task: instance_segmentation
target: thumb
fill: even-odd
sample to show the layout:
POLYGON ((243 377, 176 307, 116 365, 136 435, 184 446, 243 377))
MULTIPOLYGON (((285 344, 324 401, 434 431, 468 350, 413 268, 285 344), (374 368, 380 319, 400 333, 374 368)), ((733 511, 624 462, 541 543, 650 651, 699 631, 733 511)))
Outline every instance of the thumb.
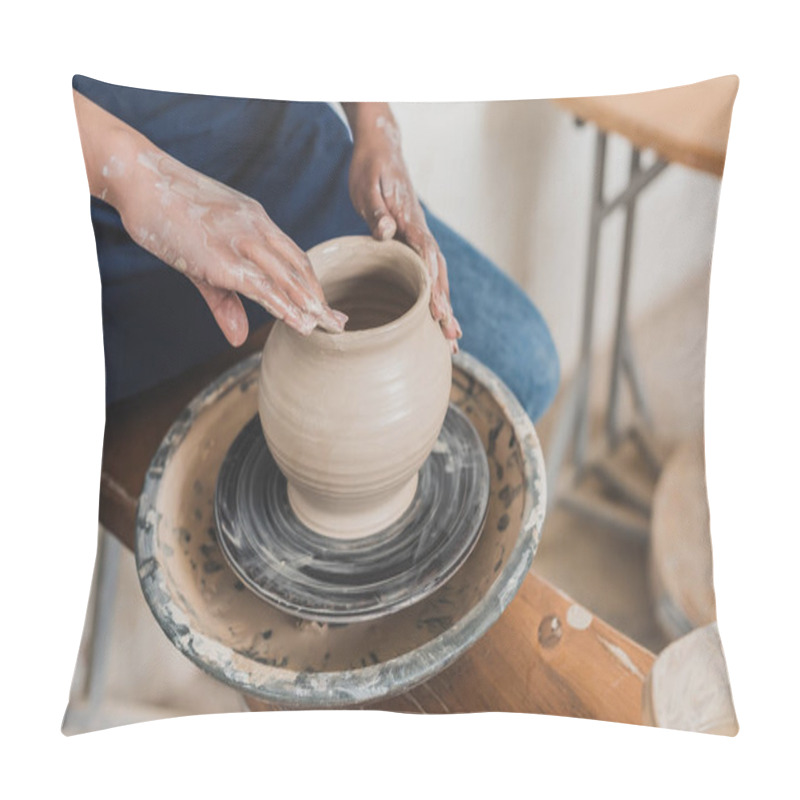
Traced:
POLYGON ((204 282, 192 280, 194 284, 206 302, 223 334, 230 344, 237 347, 243 344, 247 338, 249 329, 247 315, 241 300, 235 292, 212 286, 204 282))
POLYGON ((365 218, 374 238, 381 240, 391 239, 396 235, 397 225, 384 200, 380 185, 376 183, 369 192, 367 212, 365 218))

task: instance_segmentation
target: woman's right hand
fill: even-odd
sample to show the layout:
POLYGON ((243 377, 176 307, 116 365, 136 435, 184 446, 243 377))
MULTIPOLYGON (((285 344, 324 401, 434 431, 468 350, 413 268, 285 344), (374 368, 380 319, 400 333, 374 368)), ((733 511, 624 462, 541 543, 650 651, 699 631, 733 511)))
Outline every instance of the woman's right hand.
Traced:
POLYGON ((120 214, 125 229, 138 244, 188 277, 201 293, 225 337, 236 347, 244 342, 248 333, 248 322, 240 294, 263 306, 269 313, 305 335, 318 325, 333 332, 341 332, 348 317, 329 307, 306 254, 276 226, 257 201, 180 163, 128 126, 76 93, 79 125, 85 112, 87 126, 81 125, 81 135, 92 194, 110 202, 120 214), (107 141, 85 142, 85 136, 102 139, 103 122, 108 126, 107 141))

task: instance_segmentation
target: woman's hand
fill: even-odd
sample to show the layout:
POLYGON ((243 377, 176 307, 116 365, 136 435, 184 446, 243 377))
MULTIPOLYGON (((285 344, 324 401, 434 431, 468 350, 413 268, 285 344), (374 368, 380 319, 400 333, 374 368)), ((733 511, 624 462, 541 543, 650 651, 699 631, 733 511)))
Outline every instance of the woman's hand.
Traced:
POLYGON ((329 308, 307 257, 272 221, 258 202, 187 167, 155 148, 138 152, 129 187, 118 207, 125 228, 137 243, 188 277, 201 293, 229 341, 239 345, 247 335, 247 319, 238 293, 249 298, 303 334, 308 334, 318 325, 333 331, 342 332, 347 317, 329 308))
POLYGON ((155 147, 143 136, 76 93, 76 104, 92 194, 110 202, 119 212, 126 231, 139 245, 187 276, 199 290, 227 339, 235 346, 244 343, 248 333, 248 320, 239 294, 246 296, 305 335, 318 326, 340 333, 348 317, 329 308, 306 254, 271 221, 259 202, 192 169, 155 147))
POLYGON ((458 350, 456 341, 461 335, 461 329, 451 309, 446 263, 437 243, 428 228, 423 211, 412 185, 401 151, 399 130, 388 104, 372 103, 344 103, 344 108, 354 136, 354 149, 349 178, 349 190, 354 207, 367 223, 375 238, 383 240, 395 237, 415 250, 425 263, 432 281, 431 314, 440 324, 453 352, 458 350))

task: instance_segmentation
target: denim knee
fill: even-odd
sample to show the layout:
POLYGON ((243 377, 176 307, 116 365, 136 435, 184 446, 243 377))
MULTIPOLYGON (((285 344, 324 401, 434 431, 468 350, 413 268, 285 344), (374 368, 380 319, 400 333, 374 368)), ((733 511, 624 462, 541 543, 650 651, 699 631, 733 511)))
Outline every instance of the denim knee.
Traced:
POLYGON ((425 209, 429 226, 447 261, 454 312, 463 330, 462 348, 490 368, 513 392, 533 421, 537 420, 551 404, 558 388, 560 371, 558 358, 551 334, 541 314, 522 289, 506 274, 462 237, 425 209))
POLYGON ((529 416, 534 422, 539 419, 552 403, 558 390, 560 378, 560 365, 558 355, 549 330, 537 309, 531 304, 529 313, 517 320, 517 328, 514 333, 520 352, 520 356, 516 372, 519 387, 515 392, 529 416))
POLYGON ((463 321, 464 337, 461 343, 464 350, 479 359, 501 379, 518 399, 532 421, 538 420, 551 404, 559 386, 560 370, 559 359, 549 330, 542 316, 520 288, 514 286, 514 291, 502 291, 502 303, 488 293, 485 299, 488 313, 463 321))

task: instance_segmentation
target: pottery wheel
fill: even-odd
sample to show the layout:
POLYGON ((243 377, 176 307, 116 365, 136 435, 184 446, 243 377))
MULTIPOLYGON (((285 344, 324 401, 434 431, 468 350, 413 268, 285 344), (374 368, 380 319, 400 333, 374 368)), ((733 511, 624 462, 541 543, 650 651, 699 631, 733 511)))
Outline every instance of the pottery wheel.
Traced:
POLYGON ((215 509, 219 544, 229 564, 246 586, 260 597, 293 614, 316 621, 348 623, 383 616, 417 602, 447 581, 470 554, 479 536, 488 505, 490 478, 486 453, 472 424, 459 409, 451 404, 436 446, 420 470, 417 490, 411 505, 395 523, 375 534, 353 540, 340 540, 318 534, 301 523, 289 504, 286 480, 267 448, 258 415, 252 418, 233 442, 221 466, 216 488, 215 509))
POLYGON ((546 482, 542 453, 532 424, 515 397, 489 369, 463 351, 454 356, 451 402, 463 412, 478 433, 489 464, 490 492, 485 522, 473 550, 451 578, 426 597, 394 613, 361 622, 334 624, 301 619, 266 601, 247 588, 222 555, 215 517, 215 494, 220 468, 236 438, 257 412, 260 353, 254 354, 215 379, 181 412, 165 436, 148 469, 137 513, 136 563, 143 594, 160 627, 179 652, 209 674, 238 690, 286 708, 307 708, 357 706, 403 692, 449 666, 488 631, 511 601, 527 575, 537 548, 545 512, 546 482))

